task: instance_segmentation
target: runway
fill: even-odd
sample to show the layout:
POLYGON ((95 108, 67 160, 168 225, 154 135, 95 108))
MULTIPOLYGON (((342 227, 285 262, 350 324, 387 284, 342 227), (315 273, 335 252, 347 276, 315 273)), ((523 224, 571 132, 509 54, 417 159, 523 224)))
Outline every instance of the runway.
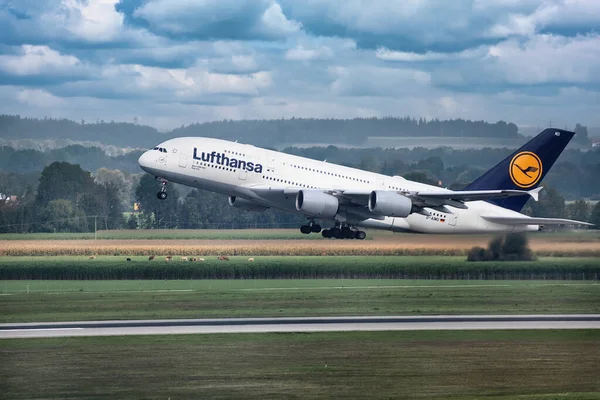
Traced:
POLYGON ((562 315, 464 315, 361 317, 311 317, 289 318, 245 318, 150 320, 94 321, 0 324, 0 339, 94 336, 150 335, 194 334, 290 332, 397 331, 442 330, 504 330, 527 329, 600 329, 600 314, 566 314, 562 315))

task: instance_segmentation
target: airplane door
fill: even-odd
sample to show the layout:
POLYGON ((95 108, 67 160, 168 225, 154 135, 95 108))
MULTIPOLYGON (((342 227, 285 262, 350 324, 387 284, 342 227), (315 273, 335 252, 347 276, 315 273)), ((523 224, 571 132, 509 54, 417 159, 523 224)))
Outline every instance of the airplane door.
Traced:
POLYGON ((455 214, 447 214, 446 217, 449 225, 452 226, 456 226, 456 219, 457 219, 455 214))
POLYGON ((247 178, 247 170, 245 169, 240 168, 239 170, 238 177, 239 180, 246 180, 247 178))
POLYGON ((380 190, 385 190, 385 181, 383 179, 379 178, 377 180, 377 188, 380 190))
POLYGON ((275 172, 276 164, 276 159, 274 155, 268 155, 268 163, 267 165, 269 170, 270 168, 271 172, 275 172))
POLYGON ((187 167, 188 157, 184 152, 182 152, 180 153, 179 162, 179 166, 183 168, 187 167))

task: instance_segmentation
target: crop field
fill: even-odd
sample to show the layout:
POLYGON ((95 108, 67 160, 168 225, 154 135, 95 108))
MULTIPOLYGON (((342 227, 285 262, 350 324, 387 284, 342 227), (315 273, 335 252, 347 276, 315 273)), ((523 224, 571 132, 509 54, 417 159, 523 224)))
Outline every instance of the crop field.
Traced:
POLYGON ((94 234, 93 232, 83 233, 38 233, 16 234, 0 234, 0 240, 93 240, 96 238, 100 240, 300 240, 304 239, 313 240, 319 240, 323 239, 321 235, 303 235, 296 229, 204 229, 200 230, 162 229, 154 230, 101 230, 94 234))
MULTIPOLYGON (((0 234, 0 240, 92 240, 96 238, 100 240, 295 240, 299 239, 314 240, 323 240, 320 234, 302 235, 298 229, 171 229, 129 230, 123 229, 121 230, 98 230, 96 236, 93 232, 83 233, 36 233, 16 234, 6 233, 0 234)), ((592 241, 600 242, 600 231, 588 230, 566 230, 557 232, 534 232, 532 237, 555 241, 587 242, 592 241)), ((402 236, 401 241, 407 240, 412 241, 411 237, 415 238, 418 243, 424 235, 407 234, 376 230, 368 230, 367 238, 380 241, 395 240, 402 236)), ((452 236, 444 235, 427 235, 428 238, 432 238, 436 241, 442 241, 452 236)), ((454 238, 462 238, 467 241, 482 235, 462 235, 454 238)), ((492 235, 483 235, 489 238, 492 235)))
POLYGON ((361 279, 287 279, 283 280, 140 280, 105 281, 0 281, 0 322, 22 322, 133 319, 306 316, 485 314, 525 314, 600 313, 600 284, 576 281, 461 281, 361 279))
POLYGON ((515 279, 597 280, 600 276, 600 259, 587 257, 542 258, 532 262, 514 261, 492 262, 467 262, 464 257, 434 256, 280 256, 232 257, 222 260, 215 256, 202 258, 192 263, 189 257, 180 257, 167 261, 165 256, 150 261, 147 257, 129 257, 130 261, 121 256, 103 256, 92 259, 79 256, 35 257, 0 257, 0 279, 112 280, 117 279, 283 279, 332 278, 377 278, 486 280, 515 279))
MULTIPOLYGON (((231 238, 205 237, 194 239, 184 236, 185 231, 173 231, 170 238, 175 240, 162 240, 160 235, 152 239, 110 239, 88 240, 83 239, 35 240, 26 235, 20 240, 12 240, 10 235, 0 235, 0 256, 14 256, 101 255, 194 255, 202 256, 209 255, 289 255, 306 256, 329 255, 465 255, 472 246, 486 247, 493 235, 446 236, 442 235, 395 234, 384 232, 369 232, 373 239, 364 241, 348 240, 323 239, 318 235, 303 235, 295 231, 284 230, 280 231, 260 230, 262 231, 192 231, 210 235, 247 235, 231 238)), ((600 233, 593 231, 554 234, 544 233, 529 234, 530 247, 538 256, 564 256, 600 257, 600 233)), ((123 231, 144 234, 149 231, 123 231)))
POLYGON ((303 398, 320 399, 355 398, 532 400, 537 399, 598 399, 600 395, 600 330, 575 330, 571 331, 443 331, 421 332, 357 332, 343 333, 196 335, 37 339, 8 339, 0 341, 0 397, 14 399, 46 398, 113 399, 196 399, 200 398, 255 399, 303 398))

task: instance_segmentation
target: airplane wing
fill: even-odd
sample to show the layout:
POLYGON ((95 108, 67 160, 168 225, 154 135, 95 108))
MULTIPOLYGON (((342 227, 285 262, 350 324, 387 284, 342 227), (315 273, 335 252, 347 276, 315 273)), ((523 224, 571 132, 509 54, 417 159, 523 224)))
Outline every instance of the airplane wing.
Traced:
POLYGON ((482 218, 494 223, 510 225, 578 225, 592 226, 594 225, 586 222, 566 219, 552 218, 523 217, 488 216, 482 215, 482 218))
MULTIPOLYGON (((409 198, 415 206, 422 208, 428 207, 449 212, 448 210, 444 210, 444 206, 450 206, 463 209, 469 208, 463 203, 468 201, 485 200, 489 200, 517 196, 529 195, 537 201, 542 187, 537 188, 529 191, 521 190, 478 190, 470 191, 432 190, 404 192, 394 192, 409 198)), ((319 189, 307 189, 321 191, 337 197, 341 200, 341 203, 348 206, 361 207, 366 207, 372 190, 348 189, 330 189, 323 188, 319 189)), ((250 189, 260 196, 266 197, 273 196, 295 196, 299 191, 304 189, 293 187, 283 189, 279 188, 274 189, 269 187, 261 186, 255 186, 250 189)), ((366 214, 372 215, 367 209, 366 214)))

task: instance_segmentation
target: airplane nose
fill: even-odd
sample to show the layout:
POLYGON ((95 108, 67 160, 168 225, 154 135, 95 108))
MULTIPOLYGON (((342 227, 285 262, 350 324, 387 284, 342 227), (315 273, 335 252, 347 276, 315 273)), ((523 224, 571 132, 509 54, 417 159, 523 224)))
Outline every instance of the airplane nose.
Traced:
POLYGON ((138 163, 143 170, 147 171, 152 165, 155 161, 154 157, 150 153, 149 151, 145 151, 140 157, 139 156, 138 163))

